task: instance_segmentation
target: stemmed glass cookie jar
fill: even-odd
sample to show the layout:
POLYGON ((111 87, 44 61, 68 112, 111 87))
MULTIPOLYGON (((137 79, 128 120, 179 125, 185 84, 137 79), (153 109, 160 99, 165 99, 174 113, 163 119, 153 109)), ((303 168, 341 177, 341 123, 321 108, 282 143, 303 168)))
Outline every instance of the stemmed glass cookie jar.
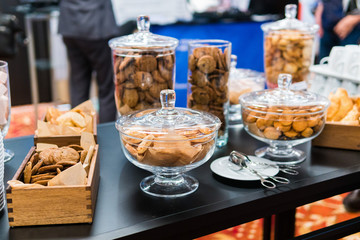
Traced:
POLYGON ((291 74, 293 78, 293 83, 303 82, 301 89, 307 89, 307 80, 309 73, 309 66, 313 63, 314 57, 315 35, 319 28, 318 25, 304 23, 296 19, 297 11, 297 6, 294 4, 289 4, 285 6, 285 14, 286 18, 275 22, 263 24, 261 27, 264 32, 264 61, 267 84, 267 88, 276 88, 278 75, 281 73, 291 74))
POLYGON ((160 96, 162 107, 161 109, 150 109, 137 112, 125 116, 121 116, 116 123, 116 127, 120 134, 120 140, 123 151, 129 161, 140 168, 150 171, 154 174, 142 180, 139 187, 146 193, 154 196, 165 197, 175 197, 184 196, 193 192, 197 189, 199 184, 196 179, 184 173, 201 165, 207 161, 212 155, 214 151, 218 130, 221 124, 220 120, 215 115, 184 108, 175 108, 175 90, 162 90, 160 96))
POLYGON ((164 89, 173 89, 175 80, 175 49, 178 45, 179 41, 174 38, 154 34, 149 31, 150 27, 150 21, 148 16, 139 16, 137 20, 138 31, 136 33, 112 39, 109 42, 113 55, 114 78, 115 88, 115 99, 118 112, 119 115, 125 115, 138 110, 160 107, 160 91, 164 89))
POLYGON ((245 129, 250 135, 259 140, 269 144, 269 146, 258 149, 254 152, 256 156, 269 159, 280 165, 289 165, 298 164, 305 160, 306 156, 304 152, 298 149, 293 148, 293 146, 306 142, 316 137, 322 130, 325 124, 326 112, 329 102, 327 98, 311 92, 303 91, 294 91, 289 89, 292 81, 291 75, 287 74, 280 74, 278 80, 278 88, 269 90, 246 93, 240 96, 240 101, 243 121, 245 129))

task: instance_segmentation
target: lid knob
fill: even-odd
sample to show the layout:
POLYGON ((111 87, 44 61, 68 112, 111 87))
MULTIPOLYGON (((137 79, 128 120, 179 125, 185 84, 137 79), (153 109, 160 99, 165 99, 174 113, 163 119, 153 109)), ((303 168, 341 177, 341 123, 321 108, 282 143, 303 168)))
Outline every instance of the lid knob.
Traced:
POLYGON ((287 90, 289 89, 292 82, 292 76, 289 74, 279 74, 278 79, 278 88, 281 90, 287 90))
POLYGON ((287 4, 285 7, 285 17, 289 19, 289 18, 291 19, 295 19, 297 14, 297 5, 295 4, 287 4))
POLYGON ((174 90, 170 89, 165 89, 160 92, 160 99, 162 107, 161 111, 160 109, 161 114, 170 115, 175 114, 175 107, 176 95, 174 90))
POLYGON ((137 27, 140 32, 149 32, 150 26, 150 20, 148 16, 144 15, 140 15, 139 17, 138 15, 137 22, 137 27))

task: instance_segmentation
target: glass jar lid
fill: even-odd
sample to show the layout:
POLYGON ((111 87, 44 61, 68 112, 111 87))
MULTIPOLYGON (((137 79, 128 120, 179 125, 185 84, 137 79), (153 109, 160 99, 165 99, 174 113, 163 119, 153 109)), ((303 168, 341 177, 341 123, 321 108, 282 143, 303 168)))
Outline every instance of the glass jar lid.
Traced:
POLYGON ((193 131, 204 130, 209 129, 208 133, 202 131, 203 135, 212 134, 218 130, 222 122, 215 116, 208 113, 185 108, 175 108, 175 91, 170 89, 161 90, 160 97, 162 108, 160 109, 149 109, 133 113, 129 115, 123 116, 116 122, 116 127, 121 133, 125 133, 130 130, 145 133, 172 134, 178 131, 188 131, 189 135, 191 135, 193 131))
POLYGON ((158 49, 162 50, 167 49, 173 49, 177 47, 179 42, 177 39, 170 37, 163 36, 151 33, 149 30, 150 28, 150 21, 149 17, 144 15, 140 15, 137 19, 137 26, 138 32, 128 35, 116 38, 114 38, 109 41, 109 45, 112 49, 116 49, 134 51, 139 50, 137 51, 142 51, 151 49, 154 50, 158 49))
POLYGON ((289 4, 285 6, 285 19, 284 19, 274 22, 262 24, 261 27, 264 32, 274 31, 287 30, 295 30, 305 32, 312 34, 314 34, 318 31, 319 27, 318 25, 314 24, 305 23, 296 19, 297 11, 297 5, 293 4, 289 4))
POLYGON ((278 81, 278 88, 275 89, 246 93, 240 96, 240 103, 243 108, 248 108, 252 110, 256 110, 260 112, 273 113, 280 113, 285 110, 290 113, 289 110, 297 111, 303 109, 311 109, 311 114, 315 114, 318 112, 320 113, 325 111, 329 104, 329 100, 325 97, 318 94, 306 91, 301 91, 291 90, 290 87, 292 82, 292 78, 290 74, 279 74, 278 81))

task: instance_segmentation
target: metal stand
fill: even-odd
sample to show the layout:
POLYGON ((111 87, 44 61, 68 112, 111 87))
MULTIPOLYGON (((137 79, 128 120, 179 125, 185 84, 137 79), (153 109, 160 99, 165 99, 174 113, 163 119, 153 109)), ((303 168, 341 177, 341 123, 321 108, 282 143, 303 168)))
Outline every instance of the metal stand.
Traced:
MULTIPOLYGON (((33 24, 35 22, 46 22, 48 38, 50 38, 51 29, 52 25, 51 23, 56 17, 56 21, 60 12, 56 9, 50 8, 52 9, 46 9, 42 11, 27 13, 25 16, 25 29, 28 40, 28 56, 30 77, 32 100, 32 104, 34 105, 35 117, 36 122, 35 127, 37 128, 38 113, 39 95, 37 69, 39 64, 36 59, 35 48, 35 42, 33 24)), ((53 84, 53 75, 51 72, 51 77, 52 89, 53 93, 55 90, 55 84, 53 84)), ((49 41, 49 46, 48 51, 49 55, 49 59, 51 59, 51 41, 49 41)), ((50 70, 52 73, 52 69, 50 66, 50 70)))

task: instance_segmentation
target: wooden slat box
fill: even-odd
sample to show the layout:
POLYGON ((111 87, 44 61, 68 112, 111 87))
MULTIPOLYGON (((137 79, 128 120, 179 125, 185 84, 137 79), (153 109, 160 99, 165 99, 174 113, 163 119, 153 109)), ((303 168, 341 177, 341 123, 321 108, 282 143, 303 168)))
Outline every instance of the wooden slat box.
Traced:
MULTIPOLYGON (((47 186, 43 188, 13 189, 9 186, 6 191, 7 195, 7 201, 9 224, 11 227, 18 226, 43 225, 60 224, 85 223, 92 223, 95 209, 96 202, 99 183, 99 160, 97 159, 98 151, 98 145, 96 145, 92 158, 88 178, 87 185, 67 186, 47 186)), ((32 147, 24 160, 12 179, 15 180, 21 179, 23 171, 27 162, 35 151, 35 147, 32 147)))
MULTIPOLYGON (((62 145, 68 145, 75 142, 80 142, 80 139, 81 135, 62 135, 48 136, 40 137, 35 134, 34 139, 34 145, 36 145, 38 143, 46 143, 62 145)), ((97 118, 95 114, 93 117, 93 133, 95 140, 96 144, 97 142, 97 118)))
POLYGON ((323 130, 320 135, 312 140, 312 145, 315 146, 346 149, 356 150, 360 150, 360 126, 345 125, 338 123, 329 123, 327 122, 323 130))

